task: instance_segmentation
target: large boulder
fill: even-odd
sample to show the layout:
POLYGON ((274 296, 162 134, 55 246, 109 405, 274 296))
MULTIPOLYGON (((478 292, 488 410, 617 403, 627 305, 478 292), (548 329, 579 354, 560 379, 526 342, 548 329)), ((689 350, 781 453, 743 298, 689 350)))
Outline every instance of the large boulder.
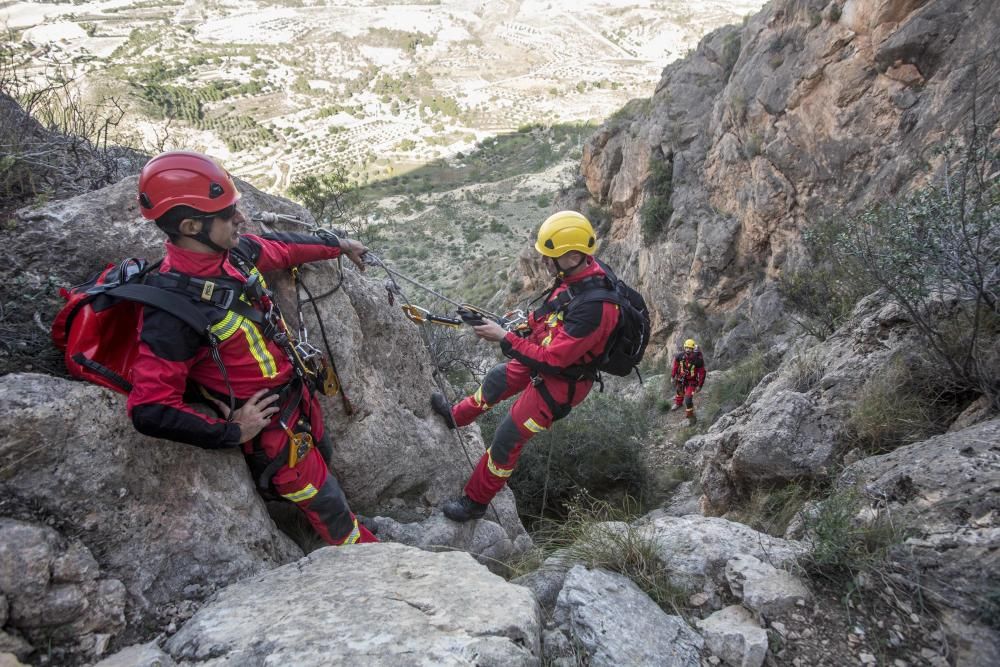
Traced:
POLYGON ((910 318, 896 304, 885 302, 883 293, 876 293, 862 300, 844 325, 824 341, 810 345, 804 340, 786 352, 777 370, 765 376, 741 406, 721 417, 705 434, 692 437, 684 446, 697 452, 697 463, 701 469, 702 513, 721 516, 757 488, 783 484, 790 481, 825 481, 840 463, 845 452, 842 445, 848 432, 848 419, 866 379, 893 373, 899 362, 924 347, 910 318))
POLYGON ((1000 636, 995 623, 998 611, 996 594, 1000 587, 1000 417, 984 423, 903 447, 887 454, 863 459, 846 468, 838 483, 842 488, 857 487, 887 511, 911 535, 892 555, 906 565, 907 581, 921 585, 922 591, 941 612, 946 627, 957 640, 952 643, 960 664, 1000 664, 1000 636))
POLYGON ((336 664, 414 664, 538 665, 540 656, 541 619, 536 603, 528 590, 507 583, 461 552, 432 553, 397 544, 366 544, 350 549, 324 548, 297 562, 222 590, 164 645, 177 664, 213 667, 253 664, 295 664, 303 667, 336 664))
MULTIPOLYGON (((170 620, 171 608, 198 600, 219 587, 301 557, 301 552, 271 521, 250 480, 241 453, 233 451, 206 451, 185 445, 151 439, 136 433, 125 415, 122 397, 95 386, 37 374, 15 374, 0 378, 0 493, 2 512, 34 521, 51 521, 79 540, 96 561, 88 567, 124 584, 128 594, 128 630, 122 638, 131 639, 151 631, 170 620)), ((18 538, 8 531, 0 532, 0 550, 16 549, 18 538)))
POLYGON ((597 666, 664 664, 679 667, 699 667, 703 640, 681 617, 665 613, 629 579, 621 575, 599 569, 590 570, 578 564, 569 571, 557 601, 553 618, 555 625, 583 655, 579 663, 597 666))
POLYGON ((757 531, 745 525, 719 518, 691 515, 682 517, 658 516, 640 528, 644 535, 654 542, 656 555, 674 585, 693 592, 699 590, 703 592, 712 606, 718 608, 723 600, 718 591, 727 588, 726 565, 734 557, 748 555, 779 568, 794 564, 806 551, 806 546, 801 543, 774 537, 757 531))

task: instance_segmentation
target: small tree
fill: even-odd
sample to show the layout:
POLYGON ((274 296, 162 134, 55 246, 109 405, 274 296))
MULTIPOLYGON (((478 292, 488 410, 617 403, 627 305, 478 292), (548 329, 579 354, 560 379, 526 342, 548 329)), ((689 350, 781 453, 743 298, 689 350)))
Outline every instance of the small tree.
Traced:
POLYGON ((950 371, 945 379, 955 391, 974 391, 989 396, 994 405, 1000 408, 1000 352, 996 349, 1000 332, 1000 143, 985 128, 974 127, 964 146, 947 146, 939 178, 899 201, 882 204, 846 221, 834 240, 833 252, 843 258, 854 258, 857 269, 887 292, 906 312, 921 333, 933 357, 950 371))
POLYGON ((379 231, 374 219, 374 208, 362 198, 360 192, 355 183, 351 181, 346 168, 338 164, 334 169, 320 175, 310 174, 296 179, 287 191, 288 195, 302 203, 322 227, 342 227, 352 237, 369 244, 379 238, 379 231))

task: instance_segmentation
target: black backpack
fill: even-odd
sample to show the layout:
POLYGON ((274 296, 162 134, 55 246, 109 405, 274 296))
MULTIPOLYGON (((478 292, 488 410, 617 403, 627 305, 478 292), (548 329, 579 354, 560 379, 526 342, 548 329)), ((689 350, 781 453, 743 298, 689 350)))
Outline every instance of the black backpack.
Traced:
POLYGON ((587 279, 560 294, 551 310, 567 310, 570 306, 598 301, 615 303, 619 306, 620 314, 618 323, 611 335, 603 353, 589 363, 573 366, 565 370, 564 375, 580 377, 593 376, 599 371, 622 377, 629 376, 641 361, 648 343, 651 329, 649 311, 642 295, 616 276, 612 269, 604 263, 595 259, 605 272, 605 277, 587 279))

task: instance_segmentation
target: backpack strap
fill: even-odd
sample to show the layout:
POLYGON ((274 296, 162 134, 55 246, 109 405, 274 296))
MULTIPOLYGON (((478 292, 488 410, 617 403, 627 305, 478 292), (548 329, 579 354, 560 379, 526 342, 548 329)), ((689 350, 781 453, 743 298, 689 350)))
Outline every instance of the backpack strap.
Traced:
POLYGON ((566 311, 572 303, 583 303, 596 300, 605 301, 613 300, 620 302, 616 296, 614 299, 605 297, 595 298, 589 298, 592 293, 597 292, 615 294, 613 287, 614 284, 608 276, 591 276, 575 284, 567 285, 567 289, 559 293, 553 300, 550 296, 534 313, 535 320, 540 320, 553 312, 566 311), (586 295, 586 301, 580 301, 586 295))
POLYGON ((188 299, 180 295, 165 289, 142 284, 127 283, 106 291, 105 295, 137 302, 160 309, 176 317, 201 334, 209 334, 210 323, 207 317, 188 299))

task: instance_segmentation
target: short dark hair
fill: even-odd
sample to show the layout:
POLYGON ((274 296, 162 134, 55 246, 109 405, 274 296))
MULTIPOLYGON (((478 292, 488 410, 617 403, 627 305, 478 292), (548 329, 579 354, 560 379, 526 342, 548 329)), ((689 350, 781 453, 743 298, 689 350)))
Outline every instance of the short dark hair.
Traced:
POLYGON ((155 220, 155 224, 169 237, 171 241, 176 241, 180 236, 179 225, 184 219, 197 217, 206 215, 203 212, 185 205, 179 205, 172 208, 155 220))
MULTIPOLYGON (((225 208, 212 212, 204 212, 186 205, 179 205, 172 208, 155 220, 155 224, 174 242, 180 237, 179 225, 184 219, 191 218, 213 219, 217 216, 221 216, 228 213, 227 218, 236 212, 236 205, 233 204, 225 208)), ((207 224, 204 230, 208 230, 207 224)))

